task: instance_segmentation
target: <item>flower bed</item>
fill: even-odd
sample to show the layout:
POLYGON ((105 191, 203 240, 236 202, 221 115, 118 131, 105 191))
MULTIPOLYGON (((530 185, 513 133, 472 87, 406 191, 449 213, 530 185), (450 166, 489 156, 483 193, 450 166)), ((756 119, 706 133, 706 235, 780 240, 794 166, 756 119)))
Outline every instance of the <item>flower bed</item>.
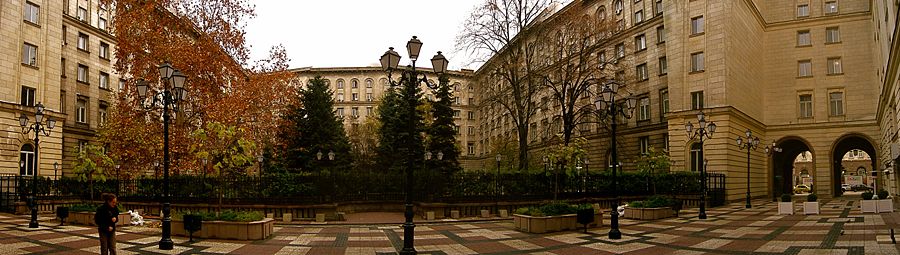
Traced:
MULTIPOLYGON (((268 238, 274 231, 274 219, 270 218, 264 218, 261 212, 236 212, 227 210, 217 214, 213 212, 201 213, 190 213, 199 216, 203 219, 200 230, 193 233, 193 237, 203 238, 241 240, 260 240, 268 238)), ((183 218, 185 214, 177 213, 173 215, 172 224, 172 234, 180 236, 189 236, 190 233, 185 230, 183 218)))
MULTIPOLYGON (((76 204, 69 207, 69 215, 66 221, 68 223, 81 225, 96 226, 94 220, 94 216, 99 205, 87 204, 76 204)), ((116 226, 126 226, 130 224, 132 218, 130 214, 126 213, 120 204, 118 207, 120 213, 117 222, 116 226)))
MULTIPOLYGON (((513 216, 515 229, 520 231, 537 234, 562 231, 567 230, 575 230, 583 227, 584 225, 578 223, 576 211, 580 209, 593 209, 588 205, 571 206, 563 203, 548 204, 540 207, 519 208, 513 216)), ((602 214, 595 210, 592 224, 591 222, 587 227, 597 227, 602 225, 602 214)))
POLYGON ((646 200, 629 203, 625 210, 624 218, 643 220, 652 220, 673 217, 674 215, 672 208, 674 201, 664 196, 652 196, 646 200))

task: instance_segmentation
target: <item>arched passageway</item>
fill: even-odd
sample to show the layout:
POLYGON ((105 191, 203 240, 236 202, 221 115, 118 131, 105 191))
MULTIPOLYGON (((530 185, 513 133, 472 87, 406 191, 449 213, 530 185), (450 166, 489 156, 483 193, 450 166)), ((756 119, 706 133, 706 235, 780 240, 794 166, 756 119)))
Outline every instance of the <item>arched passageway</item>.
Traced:
MULTIPOLYGON (((844 175, 843 163, 845 155, 852 150, 861 150, 869 155, 878 155, 873 144, 869 138, 862 135, 856 134, 849 134, 837 139, 832 149, 831 167, 832 179, 831 183, 832 193, 835 197, 842 195, 841 187, 843 175, 844 175)), ((871 160, 871 164, 867 169, 877 169, 877 157, 869 157, 871 160)), ((867 175, 871 175, 873 173, 867 173, 867 175)))
POLYGON ((777 200, 782 194, 792 194, 794 183, 794 167, 795 161, 800 154, 808 151, 815 160, 815 155, 808 143, 800 138, 794 137, 788 137, 776 142, 776 147, 782 148, 782 152, 774 152, 771 158, 771 178, 770 193, 773 197, 773 201, 777 200))

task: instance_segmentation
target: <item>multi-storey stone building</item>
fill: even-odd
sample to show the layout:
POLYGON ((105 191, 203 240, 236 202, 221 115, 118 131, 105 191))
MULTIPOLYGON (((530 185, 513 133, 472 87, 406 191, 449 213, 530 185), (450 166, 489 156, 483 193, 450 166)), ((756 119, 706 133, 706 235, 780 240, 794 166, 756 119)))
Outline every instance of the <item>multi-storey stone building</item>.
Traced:
MULTIPOLYGON (((370 118, 377 118, 377 108, 386 91, 390 86, 387 75, 380 67, 354 67, 320 68, 307 67, 289 70, 296 74, 296 80, 305 85, 314 77, 319 76, 329 85, 334 97, 336 114, 343 118, 345 130, 351 130, 355 126, 360 125, 370 118)), ((476 103, 473 85, 469 81, 473 71, 464 69, 460 71, 448 71, 453 101, 454 116, 459 143, 461 164, 465 168, 474 168, 469 158, 475 156, 476 112, 476 103)), ((430 83, 436 84, 437 76, 429 69, 420 68, 419 70, 427 75, 430 83)), ((423 86, 423 93, 426 99, 434 100, 434 91, 423 86)), ((392 78, 396 81, 399 77, 399 73, 392 78)))
POLYGON ((34 171, 32 165, 20 166, 20 161, 33 162, 34 156, 33 133, 24 136, 17 120, 20 115, 24 114, 34 121, 35 104, 42 103, 46 108, 45 112, 58 122, 50 137, 41 137, 39 152, 39 176, 57 176, 62 174, 63 169, 70 169, 78 148, 93 139, 96 130, 107 119, 106 111, 113 99, 113 93, 121 87, 119 77, 113 69, 115 40, 108 30, 111 26, 113 10, 100 4, 98 0, 32 1, 19 0, 0 0, 0 34, 4 39, 0 45, 0 124, 4 127, 0 137, 0 174, 31 175, 34 171), (54 163, 61 164, 58 171, 54 171, 54 163))
POLYGON ((884 180, 889 192, 894 195, 900 193, 900 178, 897 178, 900 156, 900 105, 897 101, 900 96, 900 41, 898 37, 900 33, 900 2, 895 1, 875 0, 871 20, 875 27, 874 40, 874 59, 878 67, 873 71, 880 85, 880 94, 878 102, 877 117, 881 130, 879 154, 871 155, 881 162, 885 162, 875 168, 884 180))
MULTIPOLYGON (((800 153, 810 151, 812 167, 808 170, 818 194, 828 196, 839 194, 841 179, 841 160, 848 151, 858 149, 870 155, 881 155, 880 129, 876 118, 877 104, 871 100, 879 94, 879 82, 874 75, 883 63, 874 60, 875 16, 872 1, 806 0, 669 1, 665 0, 597 0, 571 2, 561 11, 578 11, 590 15, 605 15, 623 28, 597 52, 611 52, 624 59, 625 66, 620 66, 626 77, 637 77, 625 87, 641 99, 634 117, 621 127, 618 134, 620 157, 626 171, 635 169, 633 162, 651 147, 668 149, 675 170, 695 171, 706 161, 708 171, 726 173, 728 200, 742 199, 748 181, 753 197, 772 197, 791 190, 794 161, 800 153), (705 155, 699 155, 700 143, 686 136, 685 124, 692 121, 696 127, 697 113, 702 110, 719 128, 704 144, 705 155), (761 147, 750 154, 751 176, 746 178, 747 154, 735 145, 735 139, 749 129, 762 140, 762 146, 773 144, 783 150, 768 156, 761 147)), ((576 133, 589 139, 590 169, 605 169, 610 161, 608 135, 603 128, 587 126, 576 133)), ((479 146, 510 132, 515 141, 515 131, 496 109, 482 108, 481 126, 490 127, 502 123, 497 129, 480 129, 479 146)), ((542 138, 558 132, 552 120, 553 107, 551 103, 545 117, 543 108, 529 125, 537 130, 538 138, 532 138, 532 160, 540 161, 540 148, 553 141, 542 138)), ((493 71, 488 64, 475 72, 473 80, 481 81, 493 71)), ((491 147, 481 146, 476 154, 485 160, 492 160, 491 147)), ((877 168, 877 157, 872 157, 868 169, 877 168)), ((476 88, 494 85, 477 83, 476 88)))

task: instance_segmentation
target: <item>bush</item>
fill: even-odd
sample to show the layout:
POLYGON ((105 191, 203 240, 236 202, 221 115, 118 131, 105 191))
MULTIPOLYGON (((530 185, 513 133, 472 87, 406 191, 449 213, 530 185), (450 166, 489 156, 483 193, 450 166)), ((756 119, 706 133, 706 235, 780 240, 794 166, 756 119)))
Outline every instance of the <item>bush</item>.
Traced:
POLYGON ((98 205, 88 204, 75 204, 70 207, 70 212, 95 212, 99 206, 98 205))
POLYGON ((879 199, 887 199, 887 198, 889 195, 889 193, 885 190, 884 189, 880 189, 877 193, 879 199))
POLYGON ((863 200, 872 200, 874 193, 870 191, 866 191, 862 193, 861 196, 863 200))
POLYGON ((673 200, 666 196, 656 195, 650 197, 646 200, 642 201, 635 201, 630 203, 628 207, 637 208, 654 208, 667 207, 671 207, 673 203, 673 200))
POLYGON ((577 212, 575 207, 566 203, 552 203, 541 206, 540 209, 546 216, 552 216, 568 214, 573 214, 577 212))
POLYGON ((792 196, 790 194, 786 194, 786 193, 781 195, 781 201, 784 202, 791 202, 792 200, 792 196))
POLYGON ((817 200, 817 195, 814 193, 812 193, 807 196, 807 201, 810 202, 816 202, 817 200))
POLYGON ((173 213, 173 218, 177 220, 183 220, 184 215, 195 215, 201 217, 202 220, 207 221, 221 221, 244 222, 258 221, 264 218, 262 213, 257 211, 242 211, 222 210, 217 217, 216 212, 185 212, 187 213, 179 212, 173 213))

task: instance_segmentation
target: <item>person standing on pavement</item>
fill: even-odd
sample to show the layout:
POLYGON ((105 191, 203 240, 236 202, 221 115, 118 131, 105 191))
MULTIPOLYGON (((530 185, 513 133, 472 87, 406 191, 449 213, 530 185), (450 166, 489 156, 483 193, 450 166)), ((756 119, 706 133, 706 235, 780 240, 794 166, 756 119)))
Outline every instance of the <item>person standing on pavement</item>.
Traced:
POLYGON ((101 254, 104 255, 110 254, 111 255, 116 255, 116 247, 115 232, 118 215, 119 213, 117 207, 117 197, 113 194, 105 193, 100 196, 104 202, 100 207, 98 207, 95 216, 95 223, 98 227, 101 254))

